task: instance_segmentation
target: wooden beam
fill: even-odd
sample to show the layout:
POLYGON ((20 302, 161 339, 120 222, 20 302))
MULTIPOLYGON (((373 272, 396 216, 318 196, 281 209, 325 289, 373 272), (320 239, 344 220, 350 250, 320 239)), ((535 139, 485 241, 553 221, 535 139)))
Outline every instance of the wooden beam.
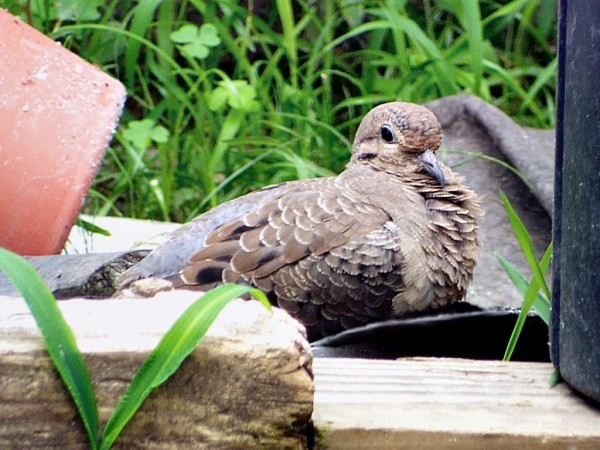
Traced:
POLYGON ((316 359, 314 361, 315 385, 315 406, 313 418, 320 447, 336 449, 404 449, 427 448, 470 449, 495 448, 557 448, 598 449, 600 444, 600 410, 576 395, 564 383, 551 388, 548 382, 554 368, 548 363, 510 363, 453 359, 411 358, 394 361, 347 359, 316 359))
MULTIPOLYGON (((307 430, 313 407, 312 357, 302 328, 280 309, 269 313, 260 303, 237 300, 228 305, 196 349, 171 378, 148 398, 117 440, 115 448, 251 448, 255 447, 286 448, 302 448, 307 446, 307 430)), ((0 448, 90 448, 76 411, 45 350, 38 330, 22 299, 0 297, 0 448)), ((139 367, 170 325, 200 294, 184 291, 160 293, 153 299, 127 299, 98 301, 79 299, 58 302, 63 314, 72 328, 89 367, 96 392, 101 424, 105 423, 139 367)))
MULTIPOLYGON (((316 448, 447 448, 454 449, 507 448, 597 448, 600 441, 600 411, 562 384, 552 388, 547 384, 553 369, 550 364, 416 358, 395 361, 317 358, 313 361, 298 324, 278 309, 271 315, 255 302, 237 301, 229 305, 195 351, 170 380, 149 397, 117 442, 116 448, 148 447, 175 448, 203 447, 252 448, 301 448, 309 445, 308 424, 311 414, 316 428, 316 448), (313 368, 315 377, 313 414, 313 368)), ((20 447, 67 446, 86 449, 86 438, 70 400, 44 350, 40 335, 22 299, 0 297, 0 443, 20 447)), ((94 301, 80 299, 58 302, 90 367, 99 405, 101 422, 105 422, 141 363, 177 316, 197 297, 197 293, 177 291, 158 294, 155 298, 94 301)))

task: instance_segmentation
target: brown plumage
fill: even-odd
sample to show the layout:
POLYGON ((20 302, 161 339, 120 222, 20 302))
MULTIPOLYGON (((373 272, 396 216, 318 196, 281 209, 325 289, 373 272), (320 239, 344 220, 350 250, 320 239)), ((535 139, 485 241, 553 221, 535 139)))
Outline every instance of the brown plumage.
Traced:
POLYGON ((345 171, 337 177, 303 180, 268 188, 271 192, 258 197, 256 192, 247 196, 252 206, 237 217, 229 217, 207 232, 204 242, 192 253, 186 266, 170 279, 178 286, 195 286, 203 291, 223 282, 251 284, 267 292, 272 302, 286 310, 306 325, 311 339, 347 328, 461 300, 472 277, 478 245, 477 219, 481 214, 477 196, 462 184, 462 178, 438 162, 435 153, 442 143, 441 127, 433 114, 422 106, 399 102, 380 105, 369 112, 358 128, 352 149, 352 158, 345 171))

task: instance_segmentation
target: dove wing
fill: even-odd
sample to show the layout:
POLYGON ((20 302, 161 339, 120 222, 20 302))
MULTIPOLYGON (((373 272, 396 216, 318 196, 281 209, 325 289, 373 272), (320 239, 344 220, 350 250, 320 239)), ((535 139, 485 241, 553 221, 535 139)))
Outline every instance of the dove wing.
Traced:
POLYGON ((387 214, 374 206, 350 198, 340 193, 331 180, 324 179, 319 190, 294 190, 265 203, 258 208, 220 226, 207 235, 203 247, 194 252, 189 259, 189 265, 180 272, 183 280, 186 284, 209 285, 220 282, 238 282, 241 278, 251 283, 270 276, 283 267, 297 262, 310 256, 318 258, 353 241, 360 241, 373 230, 380 227, 389 220, 387 214))

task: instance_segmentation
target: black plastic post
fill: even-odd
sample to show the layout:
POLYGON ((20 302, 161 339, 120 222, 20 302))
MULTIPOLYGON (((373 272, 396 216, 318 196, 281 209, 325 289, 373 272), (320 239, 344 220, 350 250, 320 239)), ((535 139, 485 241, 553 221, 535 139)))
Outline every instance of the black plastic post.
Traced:
POLYGON ((558 104, 554 224, 553 297, 551 329, 552 360, 566 382, 583 394, 600 401, 600 0, 561 0, 559 14, 559 47, 558 104))

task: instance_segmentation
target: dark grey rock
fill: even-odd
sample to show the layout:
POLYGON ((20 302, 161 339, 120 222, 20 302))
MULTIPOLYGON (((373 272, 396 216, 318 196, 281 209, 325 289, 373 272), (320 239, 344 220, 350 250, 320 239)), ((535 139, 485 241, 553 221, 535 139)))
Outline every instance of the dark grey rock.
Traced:
MULTIPOLYGON (((26 257, 28 261, 35 269, 58 299, 77 297, 108 297, 112 295, 117 287, 116 278, 125 270, 141 260, 148 254, 147 250, 120 253, 109 253, 70 255, 54 255, 48 256, 26 257)), ((0 272, 0 295, 9 296, 15 296, 19 295, 11 282, 4 274, 0 272)))

